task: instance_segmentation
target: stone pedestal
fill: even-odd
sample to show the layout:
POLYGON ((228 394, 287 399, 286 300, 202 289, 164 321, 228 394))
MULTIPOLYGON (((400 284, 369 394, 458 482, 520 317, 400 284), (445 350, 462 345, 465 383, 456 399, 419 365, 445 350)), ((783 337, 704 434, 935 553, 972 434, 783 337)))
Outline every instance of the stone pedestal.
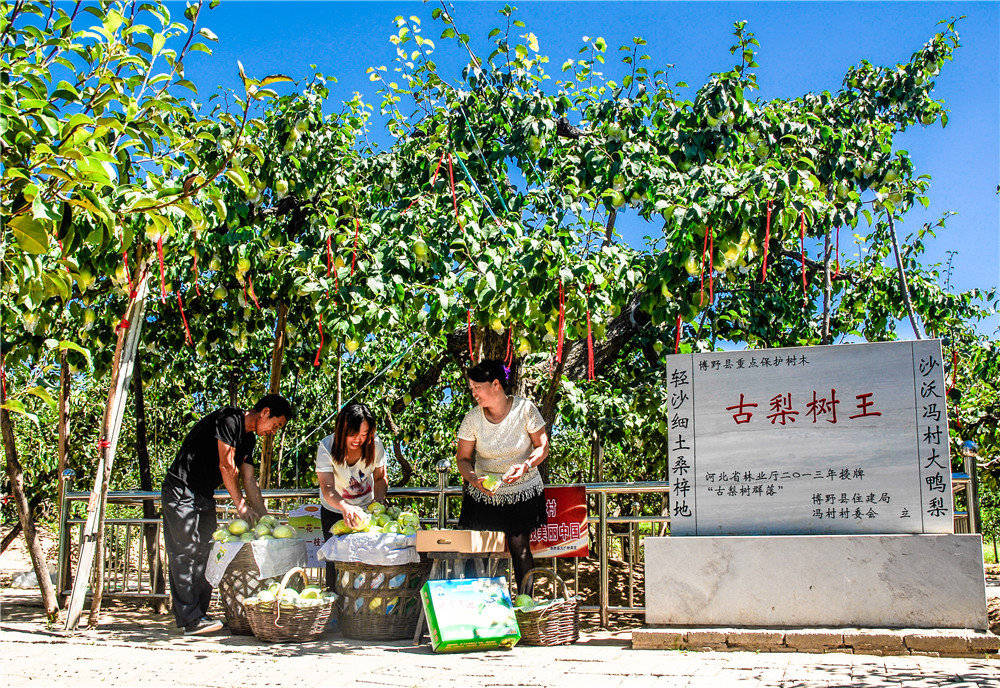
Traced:
POLYGON ((787 627, 963 628, 986 630, 987 624, 981 535, 857 535, 654 537, 645 538, 646 622, 651 625, 787 627))

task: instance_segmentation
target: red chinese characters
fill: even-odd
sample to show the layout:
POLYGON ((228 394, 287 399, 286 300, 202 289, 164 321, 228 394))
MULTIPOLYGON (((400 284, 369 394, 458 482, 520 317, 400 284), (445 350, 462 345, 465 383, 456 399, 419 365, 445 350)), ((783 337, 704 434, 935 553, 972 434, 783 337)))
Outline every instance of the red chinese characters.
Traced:
POLYGON ((770 410, 773 412, 767 416, 772 425, 779 423, 786 426, 786 422, 795 422, 796 417, 800 412, 792 410, 792 404, 791 393, 777 395, 770 400, 770 410))
POLYGON ((744 403, 744 394, 741 393, 738 404, 732 406, 726 407, 726 411, 738 411, 732 415, 736 424, 748 423, 752 417, 752 413, 745 409, 752 407, 755 408, 759 405, 755 403, 744 403))
POLYGON ((881 412, 873 411, 868 411, 869 408, 874 406, 874 402, 869 400, 868 398, 873 396, 872 392, 856 395, 856 397, 859 401, 857 407, 860 411, 860 413, 850 416, 851 419, 872 416, 882 416, 881 412))
MULTIPOLYGON (((836 389, 830 388, 829 394, 812 391, 811 398, 805 401, 804 414, 813 424, 823 421, 832 424, 838 424, 838 406, 841 402, 836 389)), ((788 425, 797 421, 797 416, 802 414, 799 404, 790 392, 776 395, 769 400, 767 407, 770 412, 765 416, 772 425, 788 425)), ((754 414, 751 410, 758 407, 757 403, 747 400, 745 394, 741 393, 737 403, 725 407, 726 411, 731 413, 735 425, 749 424, 754 414)), ((867 392, 855 395, 857 402, 856 408, 858 412, 848 417, 852 419, 881 416, 874 398, 874 393, 867 392)))

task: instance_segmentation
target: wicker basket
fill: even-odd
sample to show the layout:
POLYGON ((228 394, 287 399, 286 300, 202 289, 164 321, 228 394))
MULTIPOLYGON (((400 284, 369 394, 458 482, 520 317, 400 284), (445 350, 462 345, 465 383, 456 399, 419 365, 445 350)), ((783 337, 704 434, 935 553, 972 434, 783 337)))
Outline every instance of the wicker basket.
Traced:
POLYGON ((260 579, 260 570, 254 557, 251 545, 246 542, 228 566, 219 584, 218 589, 228 628, 231 633, 238 635, 251 635, 252 631, 246 615, 243 600, 256 594, 265 585, 260 579))
MULTIPOLYGON (((321 604, 305 607, 282 607, 278 600, 271 602, 261 602, 245 605, 246 615, 253 633, 258 639, 269 642, 296 641, 305 641, 314 640, 322 636, 333 610, 334 604, 333 599, 324 599, 321 604)), ((309 584, 307 575, 301 567, 296 567, 289 570, 282 579, 277 596, 280 601, 280 596, 287 586, 292 575, 297 574, 302 578, 304 588, 309 584)))
POLYGON ((382 566, 351 562, 336 562, 336 583, 338 622, 343 636, 356 639, 381 640, 412 638, 415 631, 421 608, 420 590, 430 573, 430 563, 422 563, 382 566))
POLYGON ((565 601, 534 610, 523 610, 515 608, 516 617, 521 633, 521 644, 547 646, 574 643, 579 639, 579 614, 577 599, 570 596, 565 582, 549 568, 534 568, 525 574, 521 587, 522 591, 529 589, 536 575, 547 576, 553 580, 553 599, 555 599, 557 585, 561 588, 562 596, 565 601))

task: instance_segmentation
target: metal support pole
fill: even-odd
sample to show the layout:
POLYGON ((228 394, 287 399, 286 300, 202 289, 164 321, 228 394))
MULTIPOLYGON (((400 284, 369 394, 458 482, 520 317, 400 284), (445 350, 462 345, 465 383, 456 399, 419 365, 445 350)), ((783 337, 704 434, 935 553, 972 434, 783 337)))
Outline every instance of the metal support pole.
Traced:
POLYGON ((609 585, 608 562, 609 556, 608 552, 609 546, 607 512, 607 493, 602 491, 599 495, 599 520, 600 542, 600 612, 601 626, 607 628, 609 624, 609 615, 608 611, 609 601, 608 589, 609 585))
POLYGON ((445 493, 447 484, 448 474, 450 467, 450 463, 447 459, 442 459, 437 462, 436 467, 438 478, 437 512, 438 528, 443 530, 446 526, 447 520, 447 502, 445 493))
POLYGON ((64 593, 68 584, 69 572, 69 537, 67 520, 69 519, 67 494, 70 488, 71 481, 75 478, 75 472, 71 469, 65 469, 62 474, 63 489, 60 498, 58 556, 57 583, 58 588, 56 592, 61 604, 65 601, 64 593))
POLYGON ((979 483, 977 471, 977 456, 974 455, 965 457, 965 465, 966 471, 970 477, 970 483, 968 493, 968 509, 970 517, 970 531, 973 533, 982 533, 981 518, 979 507, 979 483))

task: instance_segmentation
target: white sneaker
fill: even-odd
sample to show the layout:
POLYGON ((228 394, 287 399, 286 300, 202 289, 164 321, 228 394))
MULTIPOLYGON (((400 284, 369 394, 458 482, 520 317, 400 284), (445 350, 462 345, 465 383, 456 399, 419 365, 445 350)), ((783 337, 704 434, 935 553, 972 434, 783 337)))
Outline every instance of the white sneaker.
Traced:
POLYGON ((208 617, 202 617, 201 619, 185 627, 184 635, 203 635, 221 631, 224 625, 220 620, 213 620, 208 617))

